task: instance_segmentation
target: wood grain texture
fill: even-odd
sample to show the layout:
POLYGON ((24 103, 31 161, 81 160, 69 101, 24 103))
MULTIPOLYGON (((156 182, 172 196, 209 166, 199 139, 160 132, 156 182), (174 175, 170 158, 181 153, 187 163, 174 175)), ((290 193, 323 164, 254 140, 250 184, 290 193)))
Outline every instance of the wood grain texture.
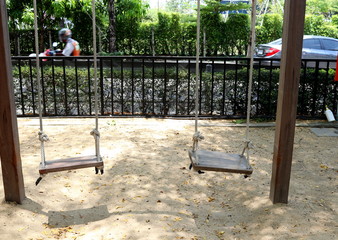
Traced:
POLYGON ((24 184, 22 172, 22 167, 20 153, 18 131, 14 100, 11 60, 9 45, 8 20, 5 0, 0 0, 0 69, 0 152, 3 181, 5 196, 5 200, 21 203, 25 197, 24 184))
POLYGON ((241 155, 237 154, 230 154, 222 152, 209 151, 203 150, 199 150, 195 151, 189 151, 189 155, 193 169, 197 171, 199 170, 204 171, 210 171, 225 172, 245 174, 252 174, 253 170, 245 157, 241 155))
POLYGON ((95 156, 80 156, 82 157, 77 157, 64 159, 60 159, 51 161, 47 161, 45 166, 43 168, 40 164, 39 174, 45 174, 49 173, 56 172, 71 170, 92 167, 103 168, 104 165, 102 161, 97 161, 97 157, 95 156))
POLYGON ((283 44, 279 83, 276 123, 276 127, 273 159, 272 174, 270 190, 270 198, 273 203, 288 203, 288 198, 293 150, 297 107, 301 60, 305 11, 306 0, 285 0, 283 34, 283 44))

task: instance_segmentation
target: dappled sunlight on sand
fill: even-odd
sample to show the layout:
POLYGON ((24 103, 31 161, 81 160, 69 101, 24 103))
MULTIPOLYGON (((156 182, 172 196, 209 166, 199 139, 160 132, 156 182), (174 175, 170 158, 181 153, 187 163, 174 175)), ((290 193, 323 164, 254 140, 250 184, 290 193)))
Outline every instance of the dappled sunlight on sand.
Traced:
POLYGON ((245 206, 252 210, 255 210, 263 208, 267 206, 271 205, 271 202, 267 196, 263 196, 259 197, 254 197, 254 198, 244 202, 245 206))
MULTIPOLYGON (((195 240, 244 239, 323 239, 334 240, 337 234, 336 215, 337 207, 336 170, 336 139, 328 138, 317 138, 306 128, 296 128, 294 159, 290 190, 289 205, 273 205, 269 199, 274 133, 274 128, 250 128, 250 137, 255 147, 251 152, 251 161, 254 171, 248 179, 236 174, 208 172, 202 175, 188 169, 189 165, 188 151, 191 147, 194 124, 194 120, 103 118, 98 121, 101 135, 101 152, 105 165, 105 174, 96 176, 94 169, 90 168, 48 174, 37 187, 33 184, 38 176, 38 167, 40 160, 40 146, 37 136, 39 120, 20 118, 19 125, 22 159, 27 198, 22 205, 0 204, 0 213, 1 239, 124 239, 137 240, 178 239, 195 240)), ((45 130, 51 140, 46 145, 46 153, 48 159, 85 155, 92 155, 95 151, 93 138, 89 133, 94 126, 94 119, 77 118, 73 119, 45 119, 45 130)), ((223 151, 230 153, 242 153, 245 128, 222 126, 230 121, 221 120, 213 121, 203 120, 199 129, 205 138, 200 144, 201 148, 208 150, 223 151)), ((4 186, 0 185, 0 195, 4 186)))

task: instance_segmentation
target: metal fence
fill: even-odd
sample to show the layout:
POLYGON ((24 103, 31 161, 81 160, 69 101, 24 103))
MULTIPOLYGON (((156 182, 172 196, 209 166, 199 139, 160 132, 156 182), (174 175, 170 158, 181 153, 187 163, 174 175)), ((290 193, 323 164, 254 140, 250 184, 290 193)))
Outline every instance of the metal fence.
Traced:
MULTIPOLYGON (((103 116, 164 116, 187 117, 194 115, 195 103, 194 98, 195 92, 195 57, 163 57, 115 56, 113 57, 98 57, 99 114, 103 116)), ((94 115, 93 58, 89 56, 79 57, 47 57, 41 60, 42 96, 43 116, 89 116, 94 115)), ((250 58, 231 58, 209 57, 201 58, 200 65, 201 80, 199 94, 200 101, 199 112, 201 116, 217 118, 240 118, 245 116, 246 112, 248 91, 249 65, 250 58)), ((304 118, 322 118, 327 104, 336 114, 338 97, 337 98, 338 85, 333 81, 335 70, 335 60, 312 60, 302 61, 302 68, 299 93, 298 116, 304 118)), ((278 91, 279 69, 279 60, 269 61, 262 59, 255 59, 254 68, 254 82, 252 96, 252 116, 259 118, 271 118, 275 117, 278 91)), ((37 116, 38 112, 37 88, 35 62, 35 58, 23 57, 13 57, 14 90, 18 116, 37 116)))

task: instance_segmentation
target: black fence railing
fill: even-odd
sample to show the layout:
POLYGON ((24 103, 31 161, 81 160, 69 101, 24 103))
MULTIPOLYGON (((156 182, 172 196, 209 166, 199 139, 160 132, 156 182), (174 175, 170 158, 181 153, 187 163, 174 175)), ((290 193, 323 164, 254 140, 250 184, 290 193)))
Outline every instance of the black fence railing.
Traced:
MULTIPOLYGON (((98 57, 99 114, 103 116, 193 116, 195 107, 195 57, 152 57, 130 56, 115 56, 113 57, 98 57)), ((93 59, 90 55, 79 57, 48 57, 40 59, 42 86, 42 96, 43 116, 90 116, 94 114, 94 100, 93 59)), ((249 65, 249 58, 229 58, 201 58, 200 65, 200 70, 199 115, 207 117, 240 118, 246 115, 248 91, 249 65)), ((327 104, 337 114, 338 84, 333 81, 335 72, 335 60, 303 60, 299 92, 298 116, 304 118, 322 118, 327 104)), ((259 118, 271 118, 275 117, 278 91, 279 69, 279 60, 255 59, 254 80, 252 96, 252 116, 259 118)), ((36 116, 38 112, 38 91, 36 77, 35 58, 23 57, 13 57, 14 90, 18 116, 36 116)))

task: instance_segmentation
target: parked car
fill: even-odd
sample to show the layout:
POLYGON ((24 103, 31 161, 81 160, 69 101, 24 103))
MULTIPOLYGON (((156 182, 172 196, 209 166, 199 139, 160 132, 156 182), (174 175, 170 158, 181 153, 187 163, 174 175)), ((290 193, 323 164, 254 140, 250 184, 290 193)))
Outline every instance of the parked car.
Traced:
MULTIPOLYGON (((338 39, 320 36, 305 35, 303 39, 302 59, 336 59, 338 52, 338 39)), ((282 39, 279 39, 266 44, 259 44, 255 50, 255 58, 276 59, 280 59, 281 57, 282 43, 282 39)))

